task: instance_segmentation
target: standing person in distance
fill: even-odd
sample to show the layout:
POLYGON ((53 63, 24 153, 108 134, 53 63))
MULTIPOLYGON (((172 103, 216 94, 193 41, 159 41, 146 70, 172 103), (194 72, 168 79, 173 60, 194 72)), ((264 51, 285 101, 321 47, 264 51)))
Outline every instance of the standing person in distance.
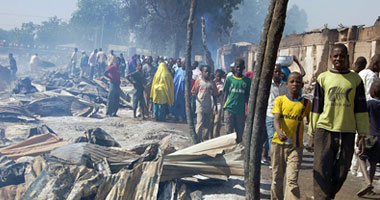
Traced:
POLYGON ((104 77, 105 76, 109 79, 110 83, 110 87, 108 97, 107 105, 106 116, 111 117, 117 117, 117 112, 119 107, 120 93, 120 82, 121 84, 120 77, 120 66, 119 68, 120 62, 120 58, 117 57, 116 60, 115 64, 112 65, 108 67, 104 73, 104 77))
POLYGON ((245 122, 245 103, 249 97, 251 81, 249 78, 243 76, 243 72, 245 68, 245 63, 243 59, 237 58, 234 64, 234 70, 233 75, 227 76, 226 81, 224 86, 225 100, 224 106, 226 123, 227 134, 231 133, 236 132, 237 135, 236 142, 241 143, 244 130, 245 122))

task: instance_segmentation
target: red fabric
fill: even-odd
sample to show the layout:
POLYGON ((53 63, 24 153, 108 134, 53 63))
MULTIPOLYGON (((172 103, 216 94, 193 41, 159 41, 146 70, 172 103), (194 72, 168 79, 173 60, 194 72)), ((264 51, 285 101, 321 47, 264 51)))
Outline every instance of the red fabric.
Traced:
POLYGON ((245 76, 252 80, 254 74, 253 71, 249 71, 245 73, 244 76, 245 76))
POLYGON ((110 66, 105 70, 110 73, 109 74, 109 75, 111 78, 112 79, 111 82, 119 84, 121 83, 120 78, 121 75, 120 68, 115 65, 112 65, 110 66))

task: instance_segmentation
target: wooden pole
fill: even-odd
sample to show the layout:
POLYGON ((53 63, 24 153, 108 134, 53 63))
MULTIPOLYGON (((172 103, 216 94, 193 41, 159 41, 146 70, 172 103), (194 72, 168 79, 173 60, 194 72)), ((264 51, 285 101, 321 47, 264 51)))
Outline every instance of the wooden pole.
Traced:
POLYGON ((249 160, 250 154, 249 150, 251 146, 252 128, 254 120, 254 116, 256 104, 256 100, 259 87, 259 83, 261 75, 267 40, 267 36, 272 19, 275 4, 275 0, 271 0, 268 10, 264 25, 259 48, 257 54, 257 61, 254 70, 254 77, 251 83, 251 88, 249 100, 248 105, 248 115, 246 121, 244 132, 245 157, 244 168, 245 180, 246 190, 246 194, 250 194, 253 189, 253 180, 249 180, 249 172, 250 164, 254 164, 249 160))
MULTIPOLYGON (((260 200, 260 186, 261 164, 262 140, 265 129, 265 121, 269 95, 273 73, 278 50, 285 24, 286 15, 288 0, 272 0, 270 7, 268 13, 267 18, 269 14, 272 16, 269 24, 269 28, 267 32, 265 49, 262 56, 263 60, 259 60, 260 64, 262 64, 261 70, 255 74, 255 78, 260 76, 258 87, 260 90, 257 89, 256 103, 254 107, 251 104, 251 111, 255 111, 249 115, 254 118, 245 124, 252 129, 249 149, 244 149, 250 152, 244 154, 250 156, 245 158, 249 161, 248 168, 248 172, 244 172, 248 177, 246 188, 246 199, 260 200), (252 126, 247 124, 251 122, 254 125, 252 126)), ((264 26, 264 30, 268 27, 264 26)), ((259 67, 258 65, 255 69, 259 67)))
POLYGON ((186 55, 185 59, 186 65, 186 75, 185 90, 185 94, 186 112, 187 122, 189 126, 189 131, 192 138, 193 143, 195 144, 199 142, 199 139, 196 134, 195 129, 193 117, 191 111, 191 93, 190 95, 191 87, 192 72, 191 61, 191 57, 192 43, 193 33, 194 15, 197 4, 197 0, 191 0, 191 3, 189 16, 187 24, 187 30, 186 51, 186 55))

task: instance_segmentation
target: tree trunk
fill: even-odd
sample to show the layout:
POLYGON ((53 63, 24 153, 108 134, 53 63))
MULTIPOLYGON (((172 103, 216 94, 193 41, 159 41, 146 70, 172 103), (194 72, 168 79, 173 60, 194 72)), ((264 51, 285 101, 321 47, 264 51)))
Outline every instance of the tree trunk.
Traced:
POLYGON ((253 87, 254 91, 251 91, 250 99, 250 103, 256 103, 249 106, 251 112, 249 118, 246 123, 247 130, 245 139, 247 139, 246 144, 247 146, 249 143, 249 148, 246 147, 245 160, 249 163, 245 165, 246 191, 246 199, 260 199, 260 182, 261 164, 260 164, 262 148, 263 136, 265 129, 266 112, 273 73, 279 45, 281 40, 283 31, 285 24, 286 15, 288 0, 272 0, 268 12, 264 27, 263 34, 264 41, 261 41, 260 50, 264 50, 263 52, 259 52, 259 57, 258 64, 255 68, 255 79, 252 84, 255 84, 255 81, 259 81, 257 85, 253 87), (250 135, 248 131, 252 131, 250 135), (249 135, 252 138, 249 140, 249 135))
POLYGON ((245 157, 244 168, 245 176, 246 194, 251 192, 249 191, 253 189, 253 180, 249 180, 248 173, 249 175, 249 164, 252 164, 249 159, 250 155, 250 151, 249 150, 251 145, 252 129, 253 124, 254 120, 254 116, 256 105, 257 96, 261 74, 267 40, 267 36, 270 25, 272 20, 273 12, 275 4, 275 0, 271 0, 266 18, 264 24, 263 31, 261 36, 261 40, 257 56, 257 61, 254 70, 254 77, 251 83, 251 87, 249 100, 248 105, 248 115, 246 121, 244 132, 244 143, 246 151, 245 152, 245 157))
POLYGON ((191 93, 190 95, 191 87, 192 72, 191 61, 192 39, 193 35, 193 31, 194 15, 197 3, 197 1, 196 0, 192 0, 191 2, 189 18, 187 24, 187 30, 186 51, 186 56, 185 60, 186 64, 186 77, 185 90, 185 94, 186 112, 187 122, 189 126, 189 131, 192 138, 193 143, 195 144, 199 142, 199 139, 196 134, 195 129, 193 117, 191 111, 191 93))
POLYGON ((214 72, 214 63, 212 59, 211 53, 208 48, 207 45, 207 37, 206 32, 205 21, 204 17, 201 18, 202 32, 202 40, 203 46, 205 53, 205 57, 207 65, 209 65, 211 67, 211 71, 214 72))

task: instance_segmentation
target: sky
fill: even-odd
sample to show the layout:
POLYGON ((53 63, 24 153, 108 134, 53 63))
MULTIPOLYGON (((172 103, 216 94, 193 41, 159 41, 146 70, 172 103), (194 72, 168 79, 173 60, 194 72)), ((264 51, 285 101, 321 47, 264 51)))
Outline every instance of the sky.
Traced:
MULTIPOLYGON (((380 0, 289 0, 289 8, 295 4, 306 11, 308 16, 309 30, 317 28, 322 28, 324 24, 328 24, 328 28, 336 28, 340 23, 346 26, 359 25, 372 26, 380 14, 380 0)), ((77 0, 0 0, 0 28, 7 30, 17 27, 20 27, 23 22, 28 22, 41 23, 41 21, 46 21, 49 17, 56 16, 64 20, 68 21, 76 8, 77 0)))

